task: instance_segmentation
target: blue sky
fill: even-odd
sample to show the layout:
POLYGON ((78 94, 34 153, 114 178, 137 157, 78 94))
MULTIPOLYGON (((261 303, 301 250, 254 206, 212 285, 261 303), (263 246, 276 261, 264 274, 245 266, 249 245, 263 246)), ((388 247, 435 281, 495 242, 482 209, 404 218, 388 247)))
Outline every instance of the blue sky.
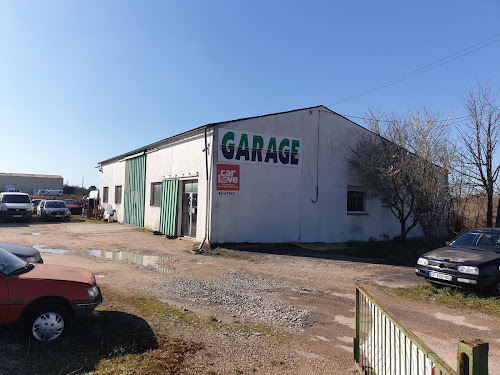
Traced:
POLYGON ((71 185, 99 185, 98 162, 196 127, 209 123, 284 111, 322 104, 343 115, 364 117, 369 109, 404 114, 424 106, 447 117, 452 112, 456 118, 465 115, 462 99, 479 82, 489 81, 494 90, 500 90, 500 36, 493 44, 399 83, 350 101, 339 102, 420 68, 500 33, 500 4, 499 0, 467 1, 454 0, 409 2, 403 1, 239 1, 176 1, 158 0, 136 1, 0 0, 0 140, 2 147, 0 172, 58 174, 71 185))

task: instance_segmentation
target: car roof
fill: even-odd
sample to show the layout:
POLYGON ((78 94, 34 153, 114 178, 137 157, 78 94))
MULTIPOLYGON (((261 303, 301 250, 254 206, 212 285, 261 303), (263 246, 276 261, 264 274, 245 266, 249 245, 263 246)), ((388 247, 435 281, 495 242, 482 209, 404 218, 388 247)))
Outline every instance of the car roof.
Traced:
POLYGON ((491 233, 500 234, 500 228, 475 228, 467 231, 465 232, 474 232, 487 233, 491 233))

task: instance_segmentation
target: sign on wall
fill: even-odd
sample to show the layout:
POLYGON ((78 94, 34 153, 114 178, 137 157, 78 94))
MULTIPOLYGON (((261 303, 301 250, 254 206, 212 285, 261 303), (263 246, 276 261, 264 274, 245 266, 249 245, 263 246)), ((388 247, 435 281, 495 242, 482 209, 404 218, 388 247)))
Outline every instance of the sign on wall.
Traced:
POLYGON ((217 164, 217 190, 224 191, 239 191, 240 183, 240 166, 233 164, 217 164))
POLYGON ((218 162, 231 162, 253 164, 295 167, 300 167, 302 160, 302 138, 295 138, 232 130, 219 128, 219 133, 218 162))

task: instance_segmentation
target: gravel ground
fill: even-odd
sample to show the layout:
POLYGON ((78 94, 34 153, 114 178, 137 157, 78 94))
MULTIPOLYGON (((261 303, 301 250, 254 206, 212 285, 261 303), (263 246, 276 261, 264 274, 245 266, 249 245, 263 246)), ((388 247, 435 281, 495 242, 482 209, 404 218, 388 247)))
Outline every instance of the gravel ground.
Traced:
POLYGON ((294 331, 302 329, 307 323, 309 315, 308 311, 272 298, 280 294, 279 289, 300 288, 296 286, 235 271, 226 271, 222 279, 216 280, 210 280, 194 278, 177 277, 164 284, 164 292, 174 296, 183 301, 187 300, 199 307, 218 308, 233 316, 249 319, 268 324, 281 326, 294 331))

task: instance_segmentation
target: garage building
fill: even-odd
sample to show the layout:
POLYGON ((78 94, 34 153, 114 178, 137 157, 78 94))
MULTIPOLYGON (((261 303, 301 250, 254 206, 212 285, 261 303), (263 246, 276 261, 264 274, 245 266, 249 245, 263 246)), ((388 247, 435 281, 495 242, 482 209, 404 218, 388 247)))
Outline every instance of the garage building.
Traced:
POLYGON ((100 162, 100 192, 103 206, 113 205, 118 221, 153 230, 172 236, 185 236, 214 243, 242 242, 265 243, 298 242, 309 243, 313 242, 336 243, 351 240, 387 240, 399 235, 400 226, 398 221, 380 200, 367 197, 366 187, 360 186, 349 171, 347 159, 354 144, 360 135, 376 136, 364 128, 323 106, 308 108, 206 125, 100 162))
POLYGON ((63 190, 63 177, 59 175, 28 174, 8 173, 0 173, 0 191, 18 191, 22 192, 33 193, 39 190, 63 190))

